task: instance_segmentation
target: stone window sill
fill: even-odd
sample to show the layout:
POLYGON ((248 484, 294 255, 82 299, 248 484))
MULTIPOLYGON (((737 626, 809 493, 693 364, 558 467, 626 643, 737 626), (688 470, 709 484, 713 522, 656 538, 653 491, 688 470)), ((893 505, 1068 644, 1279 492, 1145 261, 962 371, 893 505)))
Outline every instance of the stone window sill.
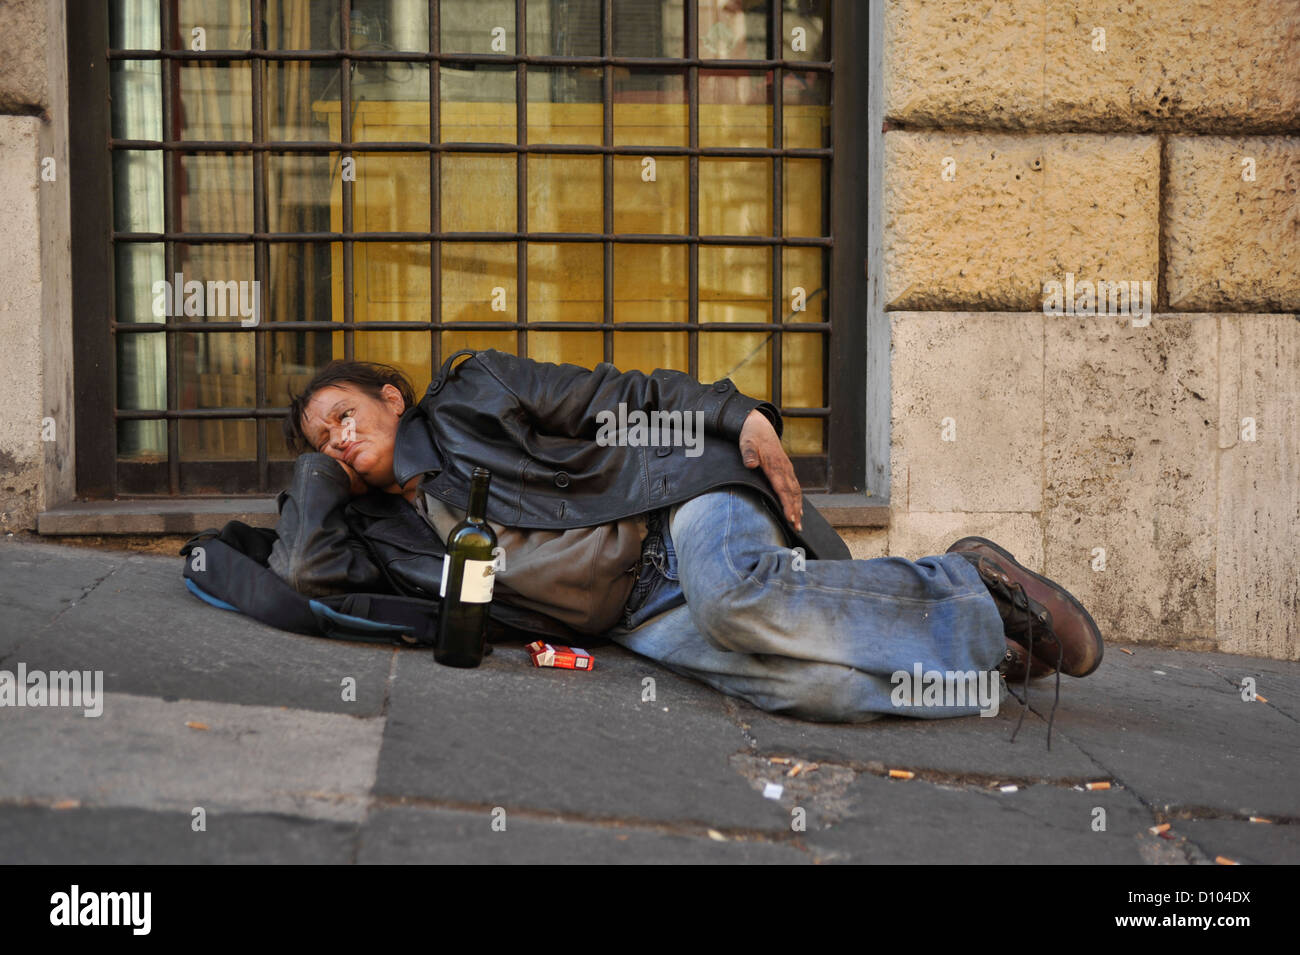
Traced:
MULTIPOLYGON (((42 513, 37 517, 37 532, 42 535, 191 535, 212 527, 219 527, 230 520, 239 520, 252 526, 274 527, 277 517, 275 497, 208 498, 141 499, 65 503, 42 513)), ((887 502, 861 494, 809 494, 808 498, 835 528, 887 527, 890 521, 887 502)))

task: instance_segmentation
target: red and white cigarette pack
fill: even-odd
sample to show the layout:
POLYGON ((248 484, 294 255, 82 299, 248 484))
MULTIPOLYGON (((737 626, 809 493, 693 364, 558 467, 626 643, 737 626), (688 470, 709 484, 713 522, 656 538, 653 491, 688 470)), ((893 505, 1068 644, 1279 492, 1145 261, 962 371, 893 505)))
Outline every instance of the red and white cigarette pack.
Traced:
POLYGON ((584 649, 565 646, 557 646, 538 641, 525 646, 534 666, 575 669, 580 670, 591 670, 594 665, 593 657, 584 649))

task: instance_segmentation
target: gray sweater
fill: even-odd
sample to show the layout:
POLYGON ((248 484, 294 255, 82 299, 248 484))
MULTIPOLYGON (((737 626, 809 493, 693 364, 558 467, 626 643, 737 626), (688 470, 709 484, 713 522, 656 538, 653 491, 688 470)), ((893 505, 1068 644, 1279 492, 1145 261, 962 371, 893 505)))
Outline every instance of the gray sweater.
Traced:
MULTIPOLYGON (((545 614, 584 634, 600 635, 618 623, 635 582, 647 528, 646 514, 596 526, 563 530, 515 529, 488 521, 504 551, 504 569, 496 573, 493 597, 511 605, 545 614)), ((445 544, 448 534, 465 517, 441 501, 423 493, 416 495, 413 504, 445 544)))

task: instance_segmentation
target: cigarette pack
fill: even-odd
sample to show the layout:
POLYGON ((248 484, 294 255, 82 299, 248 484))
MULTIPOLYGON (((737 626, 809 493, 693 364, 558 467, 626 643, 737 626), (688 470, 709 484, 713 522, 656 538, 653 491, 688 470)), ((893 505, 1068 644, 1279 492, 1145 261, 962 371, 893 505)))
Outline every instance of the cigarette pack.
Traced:
POLYGON ((564 646, 556 646, 537 641, 525 647, 536 667, 550 667, 583 670, 591 670, 594 662, 590 654, 583 649, 564 646))

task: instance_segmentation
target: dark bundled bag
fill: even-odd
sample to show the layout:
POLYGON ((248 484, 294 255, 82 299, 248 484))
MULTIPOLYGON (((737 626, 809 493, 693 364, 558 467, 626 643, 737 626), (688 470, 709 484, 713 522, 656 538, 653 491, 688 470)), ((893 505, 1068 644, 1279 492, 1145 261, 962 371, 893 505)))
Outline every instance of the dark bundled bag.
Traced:
POLYGON ((310 599, 296 591, 270 569, 269 558, 277 535, 273 529, 255 528, 234 519, 219 530, 209 529, 189 539, 179 552, 186 558, 183 571, 187 588, 200 599, 220 609, 241 613, 274 627, 298 633, 369 642, 431 646, 437 635, 440 601, 382 593, 351 593, 310 599))

